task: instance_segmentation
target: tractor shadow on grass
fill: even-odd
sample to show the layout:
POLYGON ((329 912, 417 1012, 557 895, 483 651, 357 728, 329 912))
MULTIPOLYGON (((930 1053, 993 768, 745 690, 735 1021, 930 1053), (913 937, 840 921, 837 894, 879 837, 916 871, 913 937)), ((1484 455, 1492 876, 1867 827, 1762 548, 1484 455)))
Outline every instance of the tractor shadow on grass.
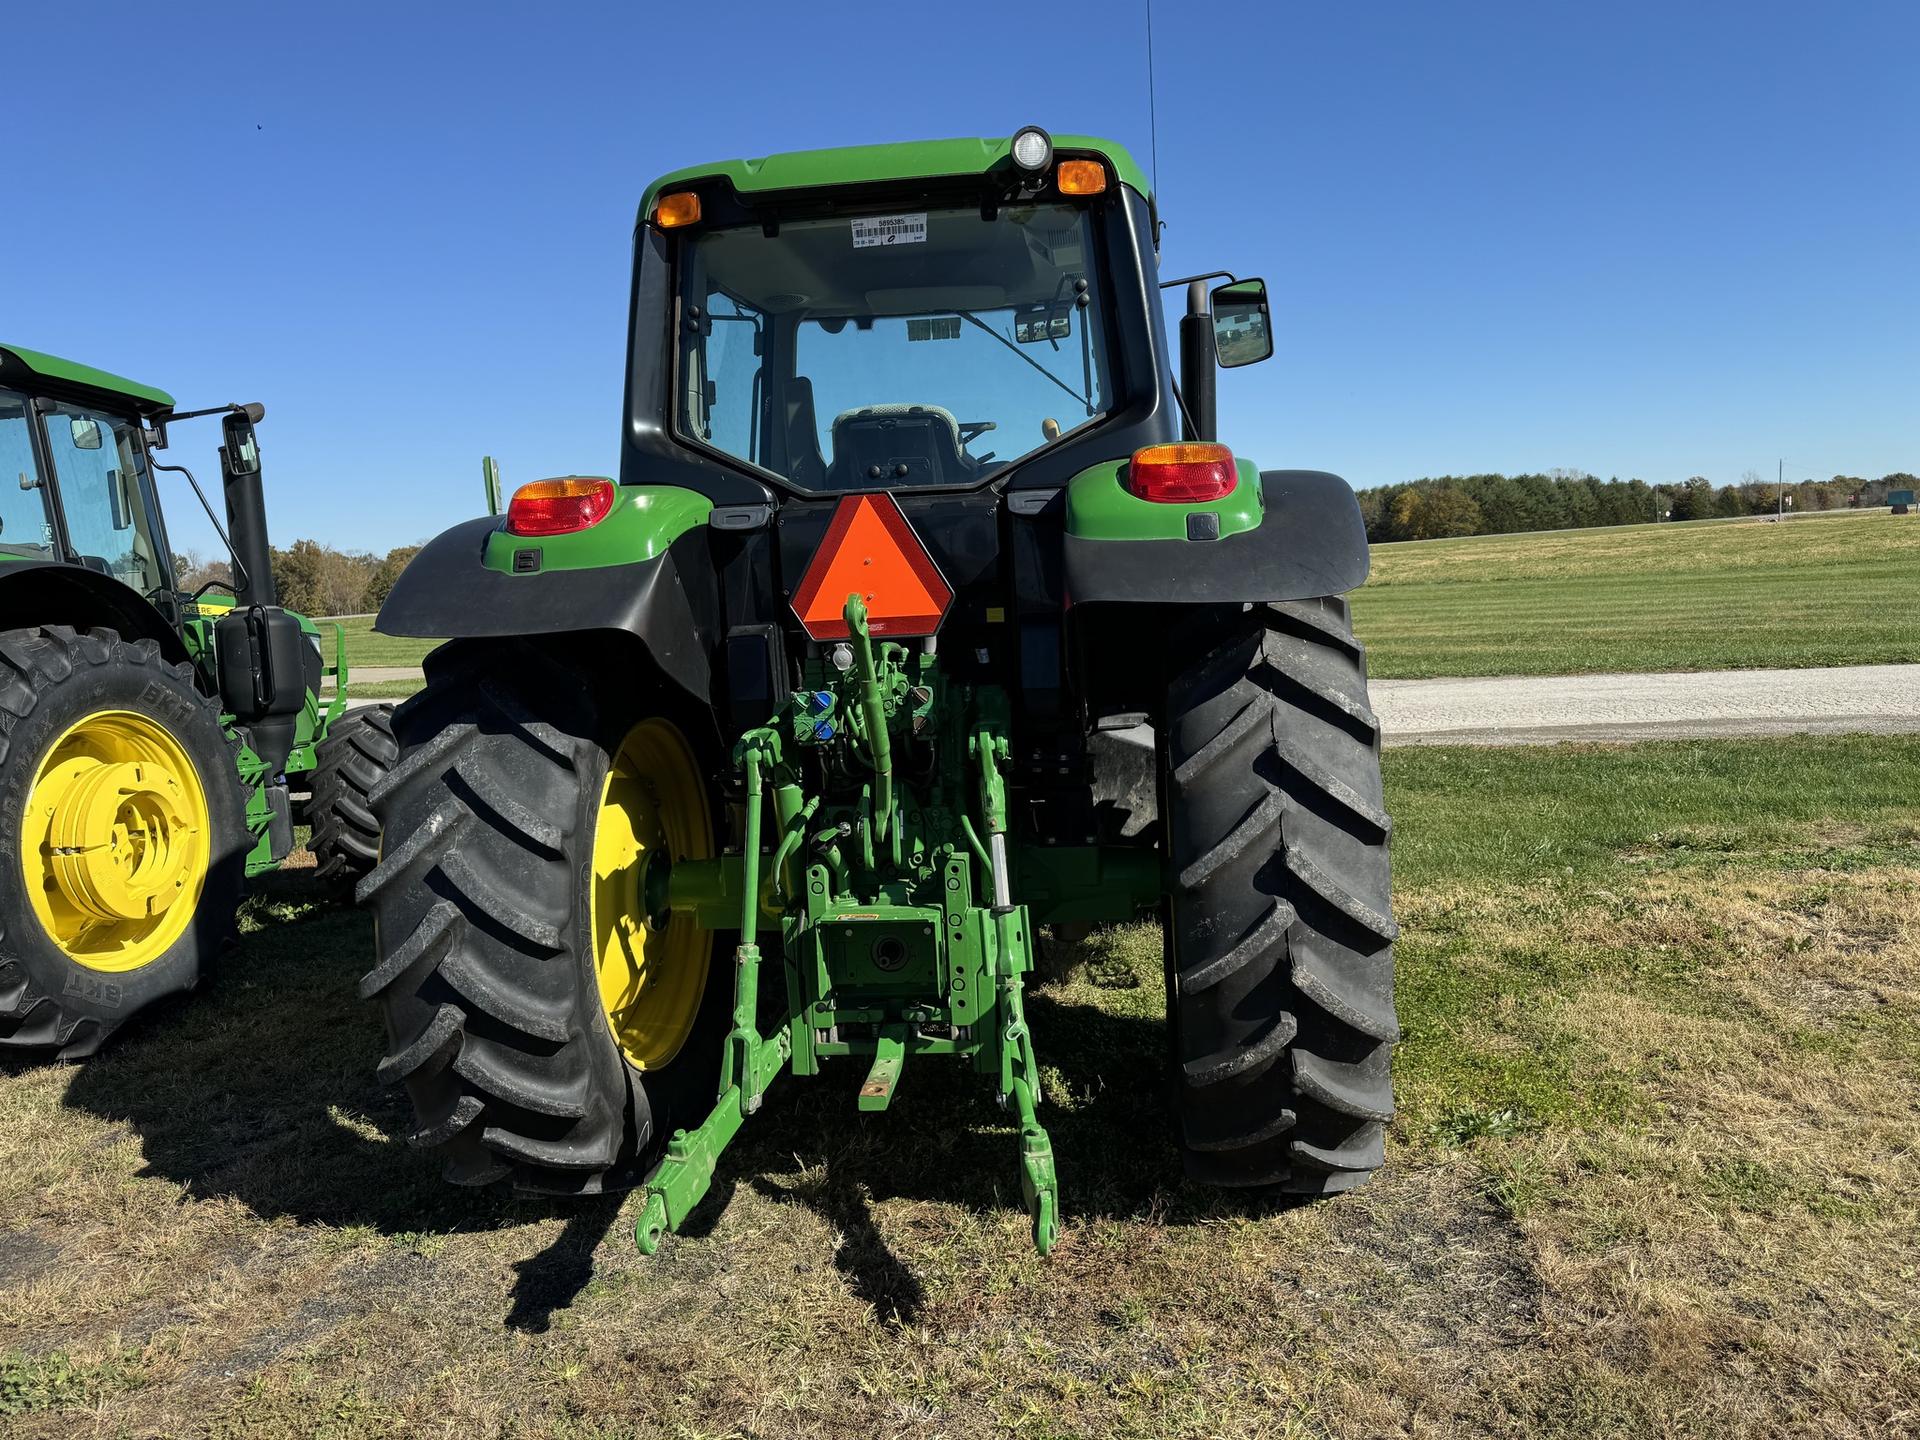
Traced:
POLYGON ((232 1197, 261 1217, 341 1228, 366 1227, 385 1237, 482 1231, 561 1216, 567 1225, 548 1250, 518 1264, 507 1323, 520 1329, 545 1330, 553 1311, 567 1305, 591 1279, 593 1251, 617 1222, 618 1198, 568 1202, 514 1197, 498 1187, 470 1191, 445 1184, 435 1163, 402 1143, 412 1121, 406 1096, 377 1084, 373 1070, 385 1047, 379 1017, 354 988, 372 956, 371 920, 300 870, 264 876, 247 908, 249 930, 201 990, 145 1011, 100 1055, 73 1070, 64 1103, 137 1135, 145 1163, 141 1173, 177 1182, 193 1200, 232 1197))
POLYGON ((515 1262, 516 1278, 505 1323, 508 1328, 534 1334, 549 1330, 554 1312, 569 1306, 594 1277, 596 1251, 618 1224, 625 1195, 607 1195, 574 1202, 562 1208, 567 1217, 562 1232, 547 1249, 525 1260, 515 1262))
MULTIPOLYGON (((876 1116, 856 1111, 857 1063, 844 1061, 812 1079, 783 1078, 719 1164, 713 1191, 681 1235, 696 1237, 715 1225, 737 1185, 745 1184, 765 1197, 813 1210, 839 1238, 835 1262, 852 1291, 887 1325, 914 1324, 926 1296, 910 1265, 894 1252, 874 1216, 874 1206, 890 1199, 960 1206, 981 1215, 1023 1214, 1017 1127, 994 1106, 992 1081, 962 1065, 925 1058, 908 1064, 894 1109, 876 1116)), ((1128 1220, 1178 1226, 1221 1216, 1275 1213, 1310 1203, 1298 1197, 1202 1188, 1185 1183, 1169 1115, 1164 1020, 1112 1015, 1091 1006, 1066 1003, 1042 991, 1028 996, 1027 1007, 1043 1063, 1070 1101, 1042 1106, 1041 1118, 1053 1139, 1064 1221, 1128 1220)))
MULTIPOLYGON (((855 1177, 837 1172, 813 1173, 794 1184, 783 1184, 758 1174, 749 1180, 754 1190, 770 1199, 807 1205, 823 1218, 839 1238, 833 1262, 855 1298, 871 1306, 881 1324, 891 1327, 911 1325, 918 1319, 927 1296, 911 1269, 892 1251, 875 1222, 868 1197, 855 1177)), ((728 1182, 728 1199, 734 1186, 728 1182)))
MULTIPOLYGON (((138 1136, 147 1174, 169 1179, 194 1199, 236 1198, 260 1217, 395 1235, 465 1233, 563 1217, 566 1226, 548 1249, 518 1265, 507 1325, 538 1332, 592 1280, 595 1251, 620 1222, 624 1197, 547 1201, 446 1185, 433 1162, 401 1143, 412 1121, 405 1094, 379 1086, 372 1073, 384 1046, 377 1014, 354 993, 371 953, 370 921, 297 872, 280 872, 250 904, 250 930, 203 991, 146 1012, 102 1054, 74 1071, 65 1102, 138 1136)), ((835 1260, 851 1289, 889 1323, 912 1324, 925 1297, 909 1266, 887 1245, 873 1206, 897 1197, 982 1212, 1021 1212, 1017 1128, 994 1106, 992 1082, 963 1065, 923 1058, 907 1067, 897 1108, 877 1116, 855 1110, 858 1064, 838 1061, 817 1079, 782 1078, 723 1160, 712 1192, 681 1232, 692 1239, 713 1229, 738 1186, 817 1212, 839 1238, 835 1260)), ((1054 1143, 1066 1221, 1142 1217, 1175 1224, 1225 1212, 1269 1208, 1274 1202, 1183 1186, 1166 1110, 1164 1023, 1064 1002, 1041 990, 1027 1002, 1042 1061, 1072 1101, 1042 1107, 1054 1143)))

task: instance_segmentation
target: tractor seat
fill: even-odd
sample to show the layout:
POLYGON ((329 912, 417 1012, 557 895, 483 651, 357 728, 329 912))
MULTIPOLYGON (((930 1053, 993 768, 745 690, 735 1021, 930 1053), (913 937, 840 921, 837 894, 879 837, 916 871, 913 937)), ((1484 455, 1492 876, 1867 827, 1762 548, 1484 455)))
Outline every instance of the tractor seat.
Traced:
POLYGON ((837 415, 832 424, 833 461, 829 473, 830 488, 844 491, 904 485, 963 484, 975 478, 975 465, 962 449, 958 422, 953 413, 937 405, 887 404, 850 409, 837 415))

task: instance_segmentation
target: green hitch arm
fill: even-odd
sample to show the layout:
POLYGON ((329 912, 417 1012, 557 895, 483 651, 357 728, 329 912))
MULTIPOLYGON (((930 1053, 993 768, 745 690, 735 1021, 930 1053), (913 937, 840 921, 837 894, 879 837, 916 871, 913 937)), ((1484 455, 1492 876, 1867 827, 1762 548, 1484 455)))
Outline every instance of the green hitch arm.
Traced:
POLYGON ((735 991, 731 1031, 727 1037, 716 1104, 703 1122, 692 1130, 678 1130, 670 1139, 663 1156, 647 1178, 647 1194, 635 1227, 636 1245, 643 1254, 654 1254, 666 1233, 679 1227, 709 1189, 721 1154, 747 1117, 759 1110, 765 1090, 786 1066, 791 1054, 791 1039, 785 1030, 768 1041, 756 1029, 760 952, 756 941, 760 893, 760 844, 765 782, 764 764, 779 765, 778 742, 757 731, 743 740, 739 755, 747 774, 740 944, 735 951, 735 991))
POLYGON ((751 736, 742 745, 742 756, 746 773, 746 809, 743 845, 743 886, 739 942, 735 954, 735 998, 732 1029, 727 1037, 719 1084, 720 1095, 738 1088, 742 1113, 749 1114, 759 1107, 759 1092, 750 1084, 755 1054, 763 1042, 756 1029, 758 981, 761 954, 756 942, 760 907, 761 841, 765 780, 762 764, 772 759, 758 736, 751 736))
POLYGON ((1022 911, 1012 908, 995 913, 993 920, 1001 960, 997 977, 1001 1014, 999 1070, 1001 1104, 1015 1112, 1021 1127, 1022 1191, 1032 1224, 1032 1236, 1037 1251, 1044 1256, 1052 1250, 1060 1234, 1058 1179, 1050 1137, 1036 1115, 1041 1093, 1040 1073, 1024 1011, 1023 973, 1031 967, 1030 935, 1023 924, 1016 930, 1022 911))
POLYGON ((893 810, 893 778, 890 742, 868 625, 866 608, 858 594, 850 594, 843 612, 855 654, 862 690, 862 704, 870 754, 876 777, 875 813, 875 839, 886 840, 893 810))

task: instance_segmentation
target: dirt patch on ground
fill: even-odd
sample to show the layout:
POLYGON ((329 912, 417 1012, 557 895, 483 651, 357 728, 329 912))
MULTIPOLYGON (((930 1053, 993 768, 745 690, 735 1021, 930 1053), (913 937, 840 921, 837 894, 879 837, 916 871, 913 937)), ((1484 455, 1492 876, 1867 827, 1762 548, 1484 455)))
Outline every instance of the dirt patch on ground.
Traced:
POLYGON ((58 1263, 60 1252, 58 1245, 29 1230, 0 1230, 0 1287, 10 1291, 26 1285, 58 1263))

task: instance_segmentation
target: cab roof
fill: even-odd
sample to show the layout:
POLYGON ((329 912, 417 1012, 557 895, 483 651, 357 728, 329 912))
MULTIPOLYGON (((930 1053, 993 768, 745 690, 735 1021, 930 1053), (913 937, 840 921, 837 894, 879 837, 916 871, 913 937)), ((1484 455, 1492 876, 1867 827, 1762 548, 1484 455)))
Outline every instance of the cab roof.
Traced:
POLYGON ((39 380, 74 386, 122 398, 140 415, 149 415, 174 408, 174 398, 168 393, 109 372, 24 347, 0 343, 0 384, 23 385, 29 375, 39 380))
MULTIPOLYGON (((983 174, 1010 156, 1012 136, 996 138, 964 138, 779 153, 759 158, 727 160, 683 168, 659 177, 645 189, 638 218, 644 224, 659 193, 667 187, 705 179, 726 178, 742 194, 902 180, 983 174)), ((1092 153, 1106 160, 1122 182, 1144 196, 1151 196, 1148 178, 1128 152, 1115 142, 1079 135, 1053 135, 1054 153, 1092 153)))

